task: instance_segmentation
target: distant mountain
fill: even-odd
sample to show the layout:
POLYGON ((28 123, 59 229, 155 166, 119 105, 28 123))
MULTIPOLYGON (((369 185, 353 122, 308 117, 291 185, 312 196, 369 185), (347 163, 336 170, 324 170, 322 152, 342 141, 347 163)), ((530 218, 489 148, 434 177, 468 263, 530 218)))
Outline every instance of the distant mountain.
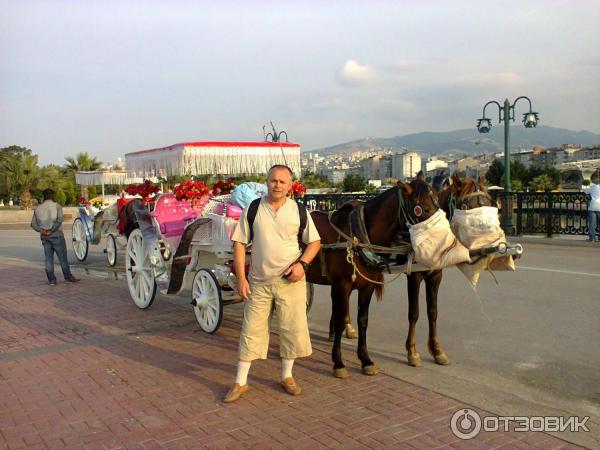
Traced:
MULTIPOLYGON (((504 145, 504 130, 503 125, 495 125, 489 134, 479 134, 476 129, 465 129, 447 132, 424 132, 389 138, 366 138, 312 151, 322 155, 331 154, 349 153, 355 151, 365 151, 371 149, 379 150, 388 149, 398 150, 407 149, 420 151, 429 154, 440 154, 451 155, 474 154, 503 151, 504 145)), ((549 147, 557 147, 563 144, 580 144, 584 146, 600 145, 600 134, 584 131, 576 131, 546 126, 540 126, 533 129, 529 129, 516 125, 511 125, 510 143, 511 149, 532 148, 536 146, 549 147)))

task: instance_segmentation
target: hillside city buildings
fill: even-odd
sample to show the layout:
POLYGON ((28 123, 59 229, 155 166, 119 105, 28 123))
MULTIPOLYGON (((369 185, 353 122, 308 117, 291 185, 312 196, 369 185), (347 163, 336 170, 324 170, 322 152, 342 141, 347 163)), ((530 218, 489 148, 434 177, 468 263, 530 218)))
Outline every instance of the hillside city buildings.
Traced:
MULTIPOLYGON (((428 178, 442 174, 450 175, 456 171, 471 177, 484 176, 492 162, 496 159, 504 160, 504 153, 488 153, 472 156, 466 155, 461 158, 450 158, 444 155, 428 155, 421 151, 405 149, 389 149, 377 150, 373 149, 368 151, 358 151, 347 154, 330 154, 322 155, 317 152, 302 153, 302 171, 325 176, 331 183, 341 183, 348 174, 356 174, 377 185, 413 179, 421 169, 428 178)), ((565 144, 559 147, 553 148, 537 147, 533 149, 518 150, 511 153, 512 161, 519 161, 527 167, 533 165, 550 166, 560 168, 569 168, 572 163, 588 163, 600 166, 600 146, 587 147, 571 144, 565 144)))

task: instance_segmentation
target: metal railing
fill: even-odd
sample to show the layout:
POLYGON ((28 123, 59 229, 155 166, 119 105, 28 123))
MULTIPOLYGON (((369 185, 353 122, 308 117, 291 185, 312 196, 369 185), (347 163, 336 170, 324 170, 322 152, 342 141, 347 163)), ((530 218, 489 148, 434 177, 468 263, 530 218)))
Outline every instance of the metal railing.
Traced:
MULTIPOLYGON (((549 237, 556 234, 563 235, 587 235, 588 231, 587 209, 589 201, 589 195, 582 192, 537 192, 533 193, 525 192, 512 193, 514 208, 513 212, 516 225, 516 235, 545 233, 549 237)), ((376 194, 308 194, 299 200, 311 210, 330 211, 334 210, 350 200, 367 200, 376 194)), ((502 195, 501 191, 490 191, 494 200, 502 195)))

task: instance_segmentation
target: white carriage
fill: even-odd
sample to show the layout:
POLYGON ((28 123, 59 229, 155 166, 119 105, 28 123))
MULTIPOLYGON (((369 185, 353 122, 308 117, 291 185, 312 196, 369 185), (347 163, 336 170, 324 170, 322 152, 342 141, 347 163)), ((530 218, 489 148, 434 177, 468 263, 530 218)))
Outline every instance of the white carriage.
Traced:
MULTIPOLYGON (((196 318, 202 330, 209 333, 217 331, 221 323, 224 305, 239 302, 240 298, 236 291, 236 278, 232 270, 233 251, 231 237, 237 224, 237 219, 228 213, 229 196, 213 197, 200 214, 187 201, 178 201, 173 194, 164 194, 158 198, 152 214, 144 208, 134 206, 138 226, 129 236, 127 243, 126 264, 126 276, 130 294, 137 307, 144 309, 151 307, 158 289, 165 294, 177 294, 182 290, 186 273, 193 274, 191 289, 191 300, 196 318)), ((130 173, 139 177, 160 176, 228 175, 265 174, 273 164, 286 164, 295 171, 300 171, 300 148, 299 144, 272 142, 194 142, 178 144, 169 147, 125 154, 126 164, 130 173)), ((312 286, 310 286, 307 304, 312 302, 312 286)))

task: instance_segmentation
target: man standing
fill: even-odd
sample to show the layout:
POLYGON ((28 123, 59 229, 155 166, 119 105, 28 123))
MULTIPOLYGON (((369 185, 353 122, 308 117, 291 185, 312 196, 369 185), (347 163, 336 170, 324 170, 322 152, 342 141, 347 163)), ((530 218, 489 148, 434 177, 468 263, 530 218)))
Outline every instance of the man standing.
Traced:
POLYGON ((600 226, 600 185, 592 183, 588 186, 583 186, 583 191, 591 196, 588 206, 588 241, 600 240, 600 232, 599 234, 599 238, 596 238, 596 228, 600 226))
POLYGON ((231 403, 248 391, 247 377, 252 360, 266 359, 269 340, 269 318, 274 301, 278 315, 280 327, 281 384, 286 393, 299 396, 301 389, 292 377, 292 367, 296 358, 309 356, 312 352, 308 328, 306 311, 307 291, 305 273, 314 257, 318 254, 320 247, 320 237, 310 215, 307 214, 306 226, 301 235, 302 242, 307 245, 303 252, 299 246, 300 212, 298 204, 287 196, 292 186, 292 171, 288 166, 276 165, 269 170, 267 178, 268 195, 261 198, 250 230, 248 214, 252 206, 246 208, 232 237, 234 244, 234 263, 239 294, 245 302, 244 317, 240 339, 238 368, 235 383, 223 400, 231 403), (245 261, 246 247, 251 241, 252 245, 249 279, 245 275, 245 261))
POLYGON ((62 228, 63 215, 62 206, 53 201, 54 192, 50 189, 45 189, 43 192, 44 202, 35 208, 31 223, 31 227, 36 231, 39 232, 45 255, 45 269, 48 279, 49 285, 56 285, 56 278, 54 274, 54 253, 57 254, 62 270, 64 278, 66 282, 76 282, 81 281, 72 275, 68 262, 66 245, 62 228))

